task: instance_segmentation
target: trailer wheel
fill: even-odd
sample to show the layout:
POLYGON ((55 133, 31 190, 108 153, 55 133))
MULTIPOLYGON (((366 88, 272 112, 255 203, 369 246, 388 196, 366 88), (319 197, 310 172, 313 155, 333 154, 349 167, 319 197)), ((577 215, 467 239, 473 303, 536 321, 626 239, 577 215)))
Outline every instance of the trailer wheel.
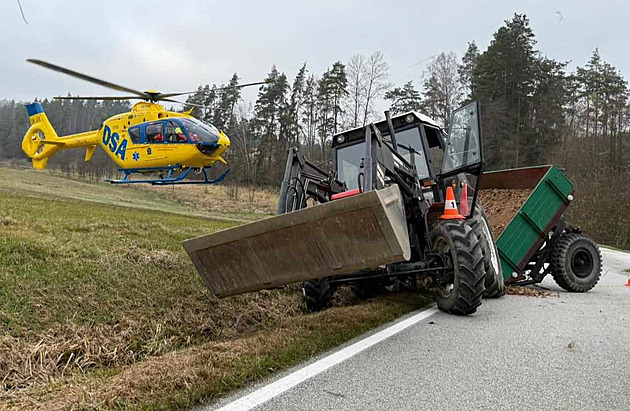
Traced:
POLYGON ((551 268, 552 275, 557 284, 564 289, 571 292, 585 292, 593 288, 598 282, 601 276, 602 270, 602 256, 598 246, 588 237, 582 234, 572 233, 565 233, 560 236, 551 252, 551 268))
POLYGON ((431 239, 434 246, 433 251, 441 253, 447 266, 447 275, 451 275, 451 281, 437 289, 434 295, 438 308, 451 314, 466 315, 474 313, 481 304, 485 288, 484 284, 485 274, 483 266, 483 257, 481 249, 481 241, 467 222, 461 221, 441 221, 431 230, 431 239))
POLYGON ((318 280, 303 282, 302 287, 303 298, 308 312, 315 312, 330 308, 336 291, 336 287, 330 284, 329 278, 323 278, 318 280))
POLYGON ((502 268, 500 263, 498 250, 485 211, 480 203, 477 202, 471 223, 474 228, 475 232, 481 241, 481 245, 484 262, 485 280, 485 287, 484 298, 498 298, 506 294, 506 289, 503 276, 502 268))

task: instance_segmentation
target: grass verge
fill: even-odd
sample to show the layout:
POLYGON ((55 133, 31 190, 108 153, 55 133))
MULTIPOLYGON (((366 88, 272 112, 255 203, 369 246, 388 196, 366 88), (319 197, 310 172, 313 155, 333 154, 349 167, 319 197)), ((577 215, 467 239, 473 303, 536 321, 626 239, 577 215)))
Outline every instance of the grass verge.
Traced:
POLYGON ((171 212, 183 203, 153 193, 67 180, 62 187, 58 177, 39 172, 35 180, 29 172, 14 189, 0 182, 0 409, 118 409, 164 409, 183 408, 209 400, 246 383, 295 364, 428 303, 417 295, 398 295, 361 303, 342 297, 334 309, 315 315, 304 315, 297 287, 261 292, 219 300, 208 293, 180 244, 185 239, 236 225, 225 212, 223 221, 171 212))

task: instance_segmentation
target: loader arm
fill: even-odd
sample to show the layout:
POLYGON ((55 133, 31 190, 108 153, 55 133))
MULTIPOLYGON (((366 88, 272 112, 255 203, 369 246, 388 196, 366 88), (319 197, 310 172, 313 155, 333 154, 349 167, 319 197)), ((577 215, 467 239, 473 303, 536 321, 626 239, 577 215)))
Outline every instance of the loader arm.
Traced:
POLYGON ((304 157, 296 147, 289 149, 288 154, 284 177, 281 185, 281 189, 277 209, 277 213, 282 214, 304 208, 309 198, 313 198, 320 203, 325 203, 329 201, 331 196, 344 191, 345 189, 344 183, 339 181, 335 177, 335 173, 328 173, 306 159, 304 157))

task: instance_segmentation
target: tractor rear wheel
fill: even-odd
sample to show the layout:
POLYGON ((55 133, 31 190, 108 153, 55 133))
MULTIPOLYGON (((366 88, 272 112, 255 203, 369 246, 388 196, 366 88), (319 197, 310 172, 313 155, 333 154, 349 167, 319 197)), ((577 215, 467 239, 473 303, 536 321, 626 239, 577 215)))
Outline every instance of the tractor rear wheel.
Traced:
POLYGON ((596 244, 588 237, 582 234, 574 233, 565 233, 560 236, 551 252, 551 257, 552 275, 557 284, 564 289, 571 292, 585 292, 593 288, 600 279, 602 271, 602 257, 601 252, 596 244))
POLYGON ((336 287, 330 284, 330 280, 327 278, 318 279, 318 280, 303 282, 301 287, 302 287, 303 298, 308 312, 315 312, 330 308, 336 291, 336 287))
POLYGON ((506 287, 504 281, 503 274, 496 245, 489 222, 484 209, 481 204, 477 202, 471 224, 474 228, 476 235, 481 241, 481 247, 484 261, 485 281, 485 287, 484 298, 498 298, 506 294, 506 287))
POLYGON ((439 286, 434 295, 438 308, 451 314, 466 315, 474 313, 481 304, 485 288, 484 284, 485 274, 483 264, 483 257, 480 240, 471 226, 465 221, 451 221, 440 221, 432 230, 430 235, 433 245, 433 251, 441 253, 446 264, 446 275, 449 279, 446 283, 439 286))

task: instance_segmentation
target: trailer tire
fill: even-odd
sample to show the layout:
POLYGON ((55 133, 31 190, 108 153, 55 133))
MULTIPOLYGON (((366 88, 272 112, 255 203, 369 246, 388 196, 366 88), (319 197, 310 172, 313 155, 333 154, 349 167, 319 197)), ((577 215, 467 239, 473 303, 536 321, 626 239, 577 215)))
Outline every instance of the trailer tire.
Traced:
POLYGON ((307 312, 316 312, 330 308, 336 291, 336 287, 330 284, 330 280, 327 278, 323 278, 317 280, 304 282, 301 284, 303 297, 306 307, 307 312))
POLYGON ((474 313, 481 304, 485 287, 484 283, 485 275, 483 264, 483 257, 481 249, 481 242, 470 225, 464 221, 441 221, 432 229, 430 236, 434 246, 433 251, 445 254, 445 260, 450 262, 449 271, 453 275, 452 284, 437 289, 434 295, 438 308, 448 313, 459 315, 466 315, 474 313))
POLYGON ((586 292, 593 288, 598 282, 601 276, 602 270, 602 257, 600 249, 594 241, 583 234, 573 233, 564 233, 558 239, 551 253, 551 272, 554 279, 557 284, 564 289, 571 292, 586 292))
POLYGON ((484 261, 485 281, 485 285, 484 298, 498 298, 506 295, 506 287, 504 281, 502 268, 500 263, 498 250, 495 241, 488 219, 482 205, 477 202, 471 224, 474 228, 475 232, 481 241, 481 247, 484 261))

